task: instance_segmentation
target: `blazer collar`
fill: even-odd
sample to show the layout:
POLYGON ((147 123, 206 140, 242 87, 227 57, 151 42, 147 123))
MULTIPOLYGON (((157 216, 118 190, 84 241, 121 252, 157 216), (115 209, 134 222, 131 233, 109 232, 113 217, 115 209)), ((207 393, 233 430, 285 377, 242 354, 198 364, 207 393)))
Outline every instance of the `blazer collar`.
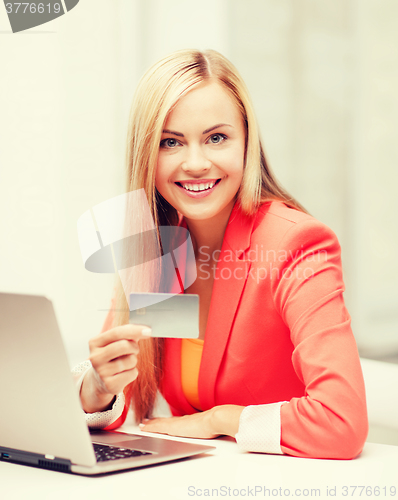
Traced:
POLYGON ((255 220, 255 216, 250 217, 244 214, 239 204, 235 202, 234 206, 229 219, 225 233, 223 243, 223 247, 228 248, 235 252, 239 258, 248 247, 249 249, 253 224, 255 220))
MULTIPOLYGON (((223 241, 223 248, 226 244, 231 249, 239 254, 246 250, 250 245, 250 240, 253 224, 257 215, 250 217, 245 215, 237 201, 236 200, 229 218, 223 241)), ((181 213, 179 213, 179 225, 186 228, 188 227, 181 213)))

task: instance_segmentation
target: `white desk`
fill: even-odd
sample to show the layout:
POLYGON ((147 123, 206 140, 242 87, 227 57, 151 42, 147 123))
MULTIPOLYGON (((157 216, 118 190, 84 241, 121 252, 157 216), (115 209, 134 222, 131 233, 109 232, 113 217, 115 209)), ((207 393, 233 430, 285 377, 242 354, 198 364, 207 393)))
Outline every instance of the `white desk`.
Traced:
MULTIPOLYGON (((214 453, 171 463, 100 477, 85 477, 60 473, 0 462, 0 499, 33 500, 39 499, 70 500, 90 499, 101 500, 125 499, 154 500, 186 500, 191 498, 278 498, 287 496, 290 489, 290 496, 304 496, 330 499, 331 494, 327 495, 327 488, 336 487, 336 498, 342 498, 345 491, 350 498, 376 498, 374 487, 379 485, 380 491, 378 499, 398 499, 398 447, 378 444, 366 443, 364 450, 359 458, 348 461, 303 459, 287 456, 246 453, 238 452, 235 441, 227 437, 206 442, 217 447, 214 453), (362 486, 372 487, 360 495, 358 488, 352 496, 353 488, 344 491, 343 486, 362 486), (218 497, 215 490, 212 496, 205 496, 205 488, 211 493, 211 488, 218 489, 218 497), (390 496, 390 486, 396 486, 396 496, 390 496), (264 493, 264 488, 270 488, 270 494, 264 493), (311 493, 311 489, 320 489, 318 493, 311 493)), ((137 432, 137 428, 125 424, 120 430, 127 432, 137 432)))

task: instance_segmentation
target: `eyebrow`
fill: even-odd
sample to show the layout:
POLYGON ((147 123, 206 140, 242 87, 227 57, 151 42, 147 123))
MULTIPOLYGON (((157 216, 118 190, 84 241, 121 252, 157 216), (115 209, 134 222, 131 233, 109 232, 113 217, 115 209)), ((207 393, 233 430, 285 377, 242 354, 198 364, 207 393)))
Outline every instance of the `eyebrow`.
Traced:
MULTIPOLYGON (((228 124, 221 123, 209 128, 202 132, 202 135, 206 134, 220 127, 225 126, 232 127, 233 129, 233 126, 228 124)), ((182 133, 174 131, 168 129, 164 129, 163 132, 163 133, 167 133, 175 135, 180 137, 184 137, 184 135, 182 133)))

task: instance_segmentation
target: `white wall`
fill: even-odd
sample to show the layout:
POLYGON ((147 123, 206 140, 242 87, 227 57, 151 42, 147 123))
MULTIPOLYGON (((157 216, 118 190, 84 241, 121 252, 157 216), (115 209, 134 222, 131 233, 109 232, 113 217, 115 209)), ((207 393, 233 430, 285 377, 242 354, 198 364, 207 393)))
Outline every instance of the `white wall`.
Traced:
POLYGON ((163 2, 146 2, 135 0, 82 0, 71 12, 49 23, 18 34, 12 34, 5 10, 0 5, 0 51, 1 55, 0 106, 0 290, 8 292, 44 294, 53 300, 71 363, 76 363, 88 354, 87 340, 101 329, 111 295, 113 283, 113 276, 89 273, 84 269, 77 240, 76 223, 80 215, 94 205, 123 192, 124 186, 123 168, 128 113, 134 89, 143 71, 162 55, 185 45, 211 47, 226 52, 225 34, 226 24, 223 14, 224 2, 163 2), (212 22, 207 22, 207 12, 212 12, 212 22))
POLYGON ((398 252, 398 232, 396 198, 398 183, 398 30, 398 4, 392 0, 338 0, 331 2, 320 2, 316 0, 233 0, 230 4, 231 58, 247 81, 257 112, 267 153, 273 170, 286 188, 316 217, 330 226, 338 235, 342 248, 343 267, 346 286, 345 299, 353 320, 353 330, 362 354, 372 356, 398 355, 398 264, 395 258, 398 252))
POLYGON ((134 56, 121 63, 121 55, 127 53, 126 47, 121 51, 120 6, 105 0, 84 0, 69 13, 50 23, 19 34, 11 34, 4 8, 0 7, 0 48, 2 56, 0 87, 0 232, 1 236, 0 255, 1 291, 44 294, 53 299, 72 364, 87 354, 87 339, 99 331, 104 318, 103 310, 108 306, 112 283, 112 276, 87 273, 83 266, 77 238, 76 223, 79 216, 93 205, 122 192, 126 105, 122 98, 129 91, 120 80, 133 71, 135 65, 134 56))
POLYGON ((357 78, 358 83, 356 109, 354 114, 355 124, 353 175, 352 187, 355 195, 352 207, 354 235, 352 253, 357 256, 355 263, 356 276, 355 285, 359 326, 364 353, 372 355, 398 352, 398 262, 396 258, 398 251, 397 192, 398 180, 398 32, 396 28, 398 20, 398 4, 393 0, 378 2, 374 0, 356 0, 355 15, 357 25, 356 54, 358 71, 357 78))
POLYGON ((84 271, 77 242, 76 223, 79 216, 92 206, 123 191, 123 169, 127 116, 134 88, 143 71, 162 56, 180 47, 215 48, 230 58, 243 75, 251 92, 271 165, 283 184, 317 217, 336 231, 342 244, 344 270, 347 287, 346 298, 359 346, 364 352, 385 354, 398 349, 398 266, 394 258, 398 245, 395 199, 397 181, 398 59, 397 4, 392 0, 338 0, 329 3, 312 0, 105 0, 83 0, 69 13, 39 28, 12 35, 5 10, 0 7, 0 234, 0 290, 45 294, 53 299, 72 364, 87 354, 87 339, 100 329, 111 293, 112 277, 84 271))
POLYGON ((231 26, 229 17, 230 9, 230 0, 174 0, 170 1, 158 0, 146 0, 141 2, 141 18, 142 50, 140 55, 143 67, 145 69, 162 57, 175 50, 186 48, 193 48, 204 49, 211 48, 219 51, 229 57, 229 31, 231 26))

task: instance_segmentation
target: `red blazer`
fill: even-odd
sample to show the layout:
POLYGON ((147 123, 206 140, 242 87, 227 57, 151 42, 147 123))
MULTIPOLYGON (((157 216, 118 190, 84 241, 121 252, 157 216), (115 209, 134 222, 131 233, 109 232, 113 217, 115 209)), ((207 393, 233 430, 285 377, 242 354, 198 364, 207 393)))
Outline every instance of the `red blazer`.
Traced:
MULTIPOLYGON (((290 401, 281 407, 281 448, 283 452, 294 456, 318 458, 352 458, 361 452, 368 432, 368 426, 364 384, 356 343, 350 326, 351 318, 345 306, 343 296, 344 287, 339 243, 336 236, 327 226, 301 211, 289 208, 283 202, 268 202, 263 204, 255 216, 247 218, 235 204, 226 229, 214 281, 198 384, 200 401, 203 411, 222 404, 261 405, 282 401, 290 401)), ((161 390, 174 415, 191 414, 198 411, 190 405, 183 393, 181 383, 181 339, 166 339, 164 379, 161 390)))
MULTIPOLYGON (((203 411, 222 404, 259 405, 281 401, 290 401, 281 407, 281 447, 283 452, 300 457, 353 458, 362 450, 368 430, 365 390, 358 352, 350 324, 351 320, 343 299, 344 287, 339 243, 335 234, 326 226, 307 214, 288 208, 283 202, 266 202, 255 216, 248 219, 235 204, 226 230, 214 281, 198 384, 199 396, 203 411)), ((166 344, 165 369, 162 392, 175 416, 197 412, 184 397, 181 384, 181 339, 167 339, 166 344)))

